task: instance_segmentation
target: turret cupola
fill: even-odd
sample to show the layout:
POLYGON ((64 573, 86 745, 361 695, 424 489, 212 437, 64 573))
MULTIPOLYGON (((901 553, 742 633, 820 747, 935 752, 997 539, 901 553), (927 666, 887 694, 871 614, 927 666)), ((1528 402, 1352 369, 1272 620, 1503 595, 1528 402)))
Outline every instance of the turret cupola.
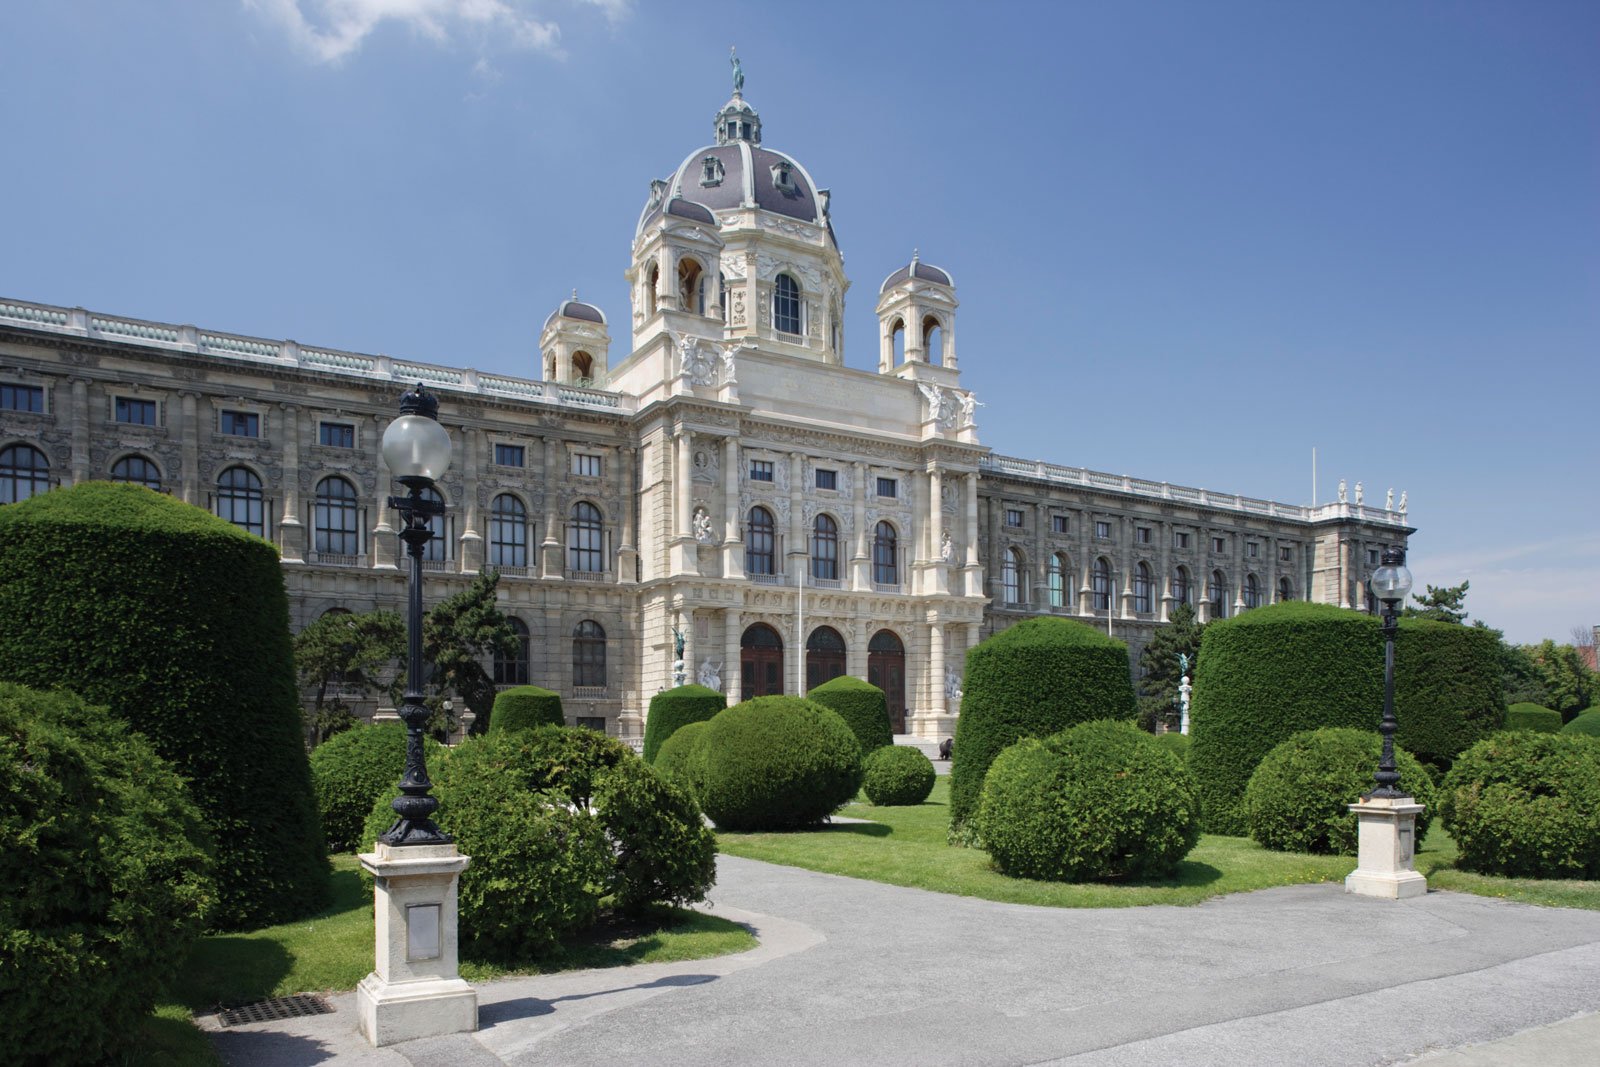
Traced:
POLYGON ((924 374, 904 372, 929 367, 942 367, 951 372, 958 370, 953 316, 957 305, 953 280, 947 271, 920 260, 920 252, 914 252, 911 262, 890 274, 880 288, 877 312, 880 322, 880 373, 899 373, 905 377, 928 377, 924 374))
POLYGON ((744 76, 741 63, 734 51, 730 49, 730 60, 733 70, 733 96, 718 113, 714 121, 714 140, 718 146, 742 141, 758 146, 761 142, 761 127, 759 115, 743 97, 744 76))
POLYGON ((540 345, 545 381, 584 387, 604 388, 607 379, 609 339, 606 316, 596 305, 579 301, 575 289, 571 299, 563 302, 546 320, 541 331, 540 345))

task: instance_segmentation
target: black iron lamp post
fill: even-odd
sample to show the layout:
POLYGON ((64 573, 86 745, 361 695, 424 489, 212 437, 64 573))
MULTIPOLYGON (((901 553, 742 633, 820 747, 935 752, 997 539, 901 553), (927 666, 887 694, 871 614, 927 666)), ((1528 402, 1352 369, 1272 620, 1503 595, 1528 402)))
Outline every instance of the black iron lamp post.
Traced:
POLYGON ((1379 728, 1383 741, 1379 768, 1374 777, 1377 788, 1371 793, 1371 798, 1394 799, 1406 796, 1399 788, 1400 776, 1395 766, 1393 736, 1397 727, 1394 709, 1394 651, 1399 606, 1412 589, 1412 576, 1405 565, 1406 555, 1404 548, 1390 547, 1383 550, 1382 563, 1369 580, 1373 596, 1382 603, 1382 626, 1385 643, 1384 696, 1383 717, 1379 728))
POLYGON ((403 525, 399 534, 410 560, 407 621, 408 648, 406 688, 399 714, 408 729, 406 765, 397 796, 391 804, 399 818, 379 839, 392 846, 451 844, 451 839, 430 820, 439 802, 429 794, 431 787, 424 761, 423 731, 430 714, 424 702, 422 639, 422 560, 427 543, 434 536, 428 521, 443 512, 443 504, 423 498, 449 466, 451 447, 449 435, 437 421, 438 401, 420 384, 402 396, 399 416, 385 429, 380 450, 394 477, 409 491, 406 497, 389 497, 388 505, 399 512, 403 525))

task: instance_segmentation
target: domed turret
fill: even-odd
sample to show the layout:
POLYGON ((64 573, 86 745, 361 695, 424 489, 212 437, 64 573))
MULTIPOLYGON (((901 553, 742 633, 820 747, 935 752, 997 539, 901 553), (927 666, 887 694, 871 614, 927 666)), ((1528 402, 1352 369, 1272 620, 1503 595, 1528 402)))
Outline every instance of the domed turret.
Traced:
POLYGON ((911 262, 891 273, 881 285, 877 309, 880 322, 880 373, 890 373, 900 366, 910 367, 920 364, 940 366, 952 371, 958 370, 954 329, 954 316, 957 305, 953 280, 946 270, 920 261, 920 252, 914 252, 911 262))
POLYGON ((541 331, 540 348, 543 364, 543 376, 546 381, 585 387, 602 387, 607 379, 609 339, 606 316, 598 306, 577 300, 575 289, 572 298, 561 303, 545 321, 541 331))

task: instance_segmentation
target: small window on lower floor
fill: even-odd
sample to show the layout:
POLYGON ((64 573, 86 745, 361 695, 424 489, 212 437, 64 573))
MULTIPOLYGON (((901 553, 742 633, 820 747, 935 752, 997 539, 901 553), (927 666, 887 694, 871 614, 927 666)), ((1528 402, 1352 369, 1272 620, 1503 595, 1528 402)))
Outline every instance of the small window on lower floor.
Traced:
POLYGON ((774 461, 762 460, 751 460, 749 480, 753 481, 774 482, 774 461))
POLYGON ((1111 523, 1104 521, 1097 521, 1095 524, 1095 535, 1097 539, 1105 540, 1111 538, 1111 523))
POLYGON ((1024 526, 1024 514, 1022 510, 1018 509, 1006 509, 1005 514, 1005 524, 1007 527, 1018 528, 1024 526))
POLYGON ((837 471, 829 469, 816 469, 815 474, 816 488, 820 490, 837 490, 837 471))
POLYGON ((499 443, 494 443, 493 459, 494 465, 520 468, 525 466, 525 446, 499 443))
POLYGON ((1069 517, 1065 515, 1054 515, 1052 518, 1052 529, 1054 533, 1061 534, 1067 534, 1069 531, 1069 517))
POLYGON ((320 423, 319 440, 322 446, 350 449, 355 447, 355 429, 354 424, 326 422, 320 423))
POLYGON ((877 480, 877 496, 883 498, 896 498, 898 494, 898 486, 897 479, 893 478, 878 477, 877 480))
POLYGON ((572 473, 577 476, 584 477, 600 477, 602 473, 602 461, 599 455, 575 453, 572 457, 572 473))
POLYGON ((604 716, 577 716, 576 721, 577 727, 593 730, 601 733, 605 733, 607 729, 606 720, 604 716))

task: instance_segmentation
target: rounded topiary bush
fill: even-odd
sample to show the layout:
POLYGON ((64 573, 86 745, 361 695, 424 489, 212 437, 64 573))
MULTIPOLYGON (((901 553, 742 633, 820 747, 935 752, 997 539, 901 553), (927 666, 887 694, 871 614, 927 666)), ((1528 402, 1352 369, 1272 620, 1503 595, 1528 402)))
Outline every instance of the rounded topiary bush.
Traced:
MULTIPOLYGON (((1250 836, 1269 850, 1356 855, 1358 840, 1357 819, 1347 806, 1375 789, 1374 775, 1381 756, 1382 743, 1380 734, 1348 728, 1327 728, 1295 734, 1268 753, 1258 765, 1246 788, 1245 807, 1250 836)), ((1394 753, 1403 791, 1425 807, 1416 817, 1414 841, 1424 840, 1436 806, 1433 781, 1423 765, 1397 745, 1394 753)))
POLYGON ((561 699, 557 693, 536 686, 529 685, 510 688, 497 693, 494 700, 487 733, 495 733, 531 729, 541 726, 564 726, 565 722, 561 699))
POLYGON ((1005 750, 994 762, 984 782, 976 824, 983 845, 1002 874, 1062 882, 1157 877, 1168 875, 1197 843, 1200 833, 1198 794, 1192 777, 1179 758, 1132 723, 1099 721, 1081 724, 1045 739, 1026 738, 1005 750))
POLYGON ((177 974, 217 898, 204 823, 182 780, 143 738, 107 712, 65 692, 44 693, 0 682, 0 835, 8 852, 0 874, 0 1003, 5 1005, 8 1062, 63 1064, 112 1062, 127 1049, 165 984, 177 974))
POLYGON ((678 784, 698 798, 703 790, 705 763, 705 735, 710 720, 687 723, 677 729, 661 746, 652 765, 662 776, 678 784))
POLYGON ((951 777, 951 834, 959 839, 964 824, 976 811, 982 784, 992 762, 1003 749, 1024 737, 1046 737, 1078 723, 1098 719, 1133 719, 1136 709, 1126 645, 1083 623, 1060 618, 1038 617, 1015 624, 967 652, 961 709, 956 729, 951 777))
POLYGON ((686 684, 656 694, 650 701, 643 745, 643 758, 653 765, 657 760, 661 747, 676 731, 689 724, 708 720, 728 706, 724 694, 698 684, 686 684))
MULTIPOLYGON (((1419 761, 1445 772, 1459 753, 1504 727, 1506 718, 1499 636, 1487 628, 1409 618, 1400 620, 1396 641, 1395 702, 1398 720, 1395 741, 1419 761)), ((1381 636, 1377 663, 1380 686, 1382 675, 1381 636)))
MULTIPOLYGON (((398 794, 398 783, 403 774, 407 742, 406 728, 398 722, 357 726, 336 735, 310 752, 311 770, 326 847, 333 854, 371 846, 372 840, 361 837, 365 820, 378 796, 391 799, 398 794)), ((442 747, 430 737, 423 737, 430 768, 442 747)))
POLYGON ((869 752, 863 762, 863 788, 869 801, 877 806, 914 806, 923 803, 931 793, 936 780, 936 771, 927 756, 917 748, 892 744, 869 752))
POLYGON ((1440 813, 1443 824, 1458 845, 1460 868, 1488 874, 1518 877, 1595 879, 1600 876, 1600 740, 1590 736, 1506 731, 1485 740, 1461 755, 1441 787, 1440 813))
POLYGON ((1559 732, 1565 734, 1579 734, 1600 737, 1600 710, 1591 709, 1580 714, 1560 728, 1559 732))
POLYGON ((1158 742, 1187 764, 1191 747, 1191 739, 1189 735, 1170 731, 1169 732, 1153 735, 1158 742))
POLYGON ((780 830, 816 824, 854 797, 861 784, 861 749, 852 731, 834 711, 802 698, 768 695, 747 701, 721 712, 709 722, 704 739, 704 777, 699 799, 706 813, 721 830, 780 830))
POLYGON ((1559 732, 1562 728, 1562 717, 1560 712, 1531 702, 1514 703, 1508 707, 1505 725, 1505 729, 1550 733, 1559 732))
POLYGON ((847 675, 841 675, 811 689, 806 698, 833 710, 845 721, 855 735, 864 754, 893 744, 893 733, 888 713, 886 696, 883 690, 863 680, 847 675))
POLYGON ((89 703, 105 706, 148 739, 185 779, 215 843, 220 904, 212 919, 224 928, 245 928, 310 914, 328 900, 328 868, 309 771, 291 647, 287 596, 276 549, 216 516, 140 486, 91 482, 52 491, 0 509, 0 677, 44 689, 69 681, 89 703))

